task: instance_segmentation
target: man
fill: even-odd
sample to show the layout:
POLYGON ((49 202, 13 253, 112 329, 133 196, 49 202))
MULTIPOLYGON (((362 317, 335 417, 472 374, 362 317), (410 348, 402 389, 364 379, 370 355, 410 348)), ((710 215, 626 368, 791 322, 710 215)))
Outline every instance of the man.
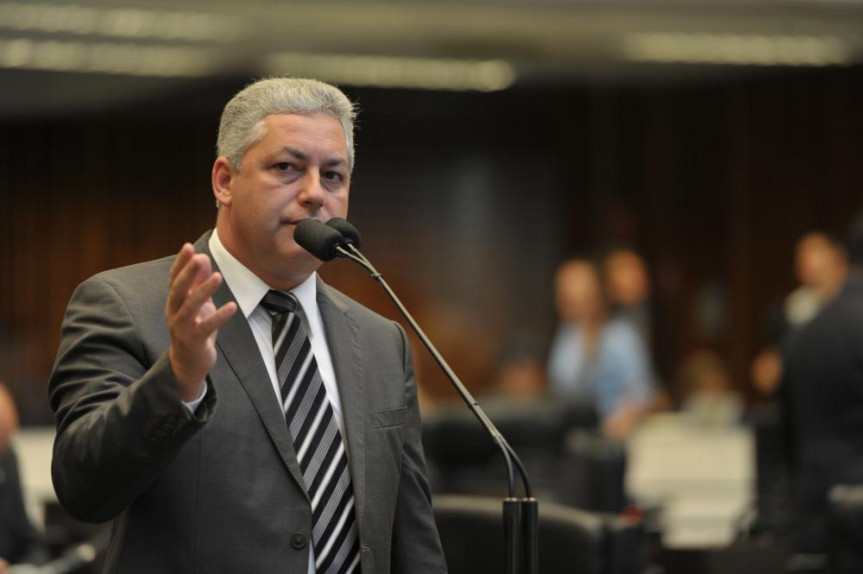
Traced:
POLYGON ((59 499, 72 515, 87 521, 114 520, 107 572, 178 573, 446 572, 430 505, 410 351, 403 330, 319 281, 315 272, 321 263, 295 243, 293 233, 299 220, 346 217, 353 158, 353 106, 338 89, 312 80, 269 79, 251 85, 232 98, 222 116, 211 182, 219 211, 215 230, 170 258, 105 272, 81 284, 72 297, 63 325, 62 340, 50 385, 51 403, 57 418, 53 479, 59 499))
POLYGON ((863 219, 858 218, 852 230, 849 246, 849 262, 851 266, 842 290, 801 328, 790 341, 784 358, 785 370, 781 391, 788 402, 789 428, 791 438, 794 484, 795 548, 800 553, 824 553, 830 541, 825 534, 829 490, 836 485, 863 483, 863 219))
POLYGON ((786 297, 783 308, 786 329, 797 329, 812 319, 824 305, 838 293, 844 282, 847 272, 847 263, 845 251, 839 240, 826 233, 815 231, 804 234, 798 241, 795 253, 795 273, 799 281, 800 285, 786 297))
POLYGON ((848 269, 847 255, 840 241, 829 234, 818 231, 812 231, 803 235, 797 242, 794 258, 795 274, 800 284, 785 298, 780 312, 775 312, 770 331, 773 341, 756 355, 750 367, 750 377, 756 389, 765 397, 774 397, 782 378, 782 352, 800 329, 816 316, 822 307, 838 294, 844 283, 848 269))

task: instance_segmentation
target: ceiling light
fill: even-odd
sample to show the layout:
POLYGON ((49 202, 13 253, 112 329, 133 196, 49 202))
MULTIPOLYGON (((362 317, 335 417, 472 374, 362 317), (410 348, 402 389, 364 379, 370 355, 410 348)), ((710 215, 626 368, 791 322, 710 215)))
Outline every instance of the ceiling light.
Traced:
POLYGON ((674 63, 761 66, 825 66, 850 64, 853 59, 853 51, 848 42, 832 36, 776 36, 729 34, 683 33, 646 33, 632 35, 625 40, 623 47, 626 57, 632 61, 674 63))
POLYGON ((89 73, 101 73, 142 76, 173 77, 196 77, 206 75, 213 71, 214 63, 205 50, 197 48, 170 46, 158 46, 103 42, 93 43, 66 41, 37 41, 25 39, 0 40, 0 68, 10 68, 89 73))
POLYGON ((20 31, 85 35, 98 35, 107 37, 199 41, 208 40, 231 41, 241 36, 237 20, 204 13, 173 11, 163 11, 135 8, 98 8, 74 5, 27 3, 1 3, 0 8, 0 28, 20 31))
POLYGON ((495 91, 509 88, 516 81, 516 71, 510 63, 500 60, 470 60, 344 55, 318 55, 289 52, 282 52, 270 55, 264 63, 267 73, 278 74, 306 75, 339 84, 396 88, 495 91))

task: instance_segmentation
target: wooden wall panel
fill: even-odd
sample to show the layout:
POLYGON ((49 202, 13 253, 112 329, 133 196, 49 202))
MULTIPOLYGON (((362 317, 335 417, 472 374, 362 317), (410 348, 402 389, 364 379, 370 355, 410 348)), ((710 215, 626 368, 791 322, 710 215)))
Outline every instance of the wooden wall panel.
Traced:
MULTIPOLYGON (((511 335, 528 331, 548 340, 554 325, 550 285, 555 265, 566 255, 621 242, 632 244, 646 256, 654 274, 660 308, 661 365, 668 374, 686 352, 707 346, 719 350, 731 363, 738 383, 745 389, 748 360, 765 340, 766 309, 792 288, 791 253, 796 238, 809 228, 823 228, 841 235, 863 197, 863 72, 857 68, 738 77, 712 85, 642 88, 592 88, 520 89, 494 94, 423 93, 404 91, 347 90, 362 106, 351 216, 364 232, 368 254, 452 355, 453 365, 475 391, 489 384, 495 349, 511 335), (724 329, 711 335, 699 326, 697 302, 711 285, 724 297, 724 329), (465 335, 484 344, 465 347, 465 335)), ((244 81, 214 85, 203 99, 192 93, 126 109, 0 125, 0 376, 13 384, 28 421, 46 420, 45 385, 56 348, 62 312, 76 283, 99 270, 170 254, 211 226, 215 215, 208 187, 219 107, 244 81)), ((324 275, 357 298, 390 317, 396 313, 371 280, 344 261, 326 265, 324 275)), ((452 396, 432 370, 420 368, 431 395, 452 396)))

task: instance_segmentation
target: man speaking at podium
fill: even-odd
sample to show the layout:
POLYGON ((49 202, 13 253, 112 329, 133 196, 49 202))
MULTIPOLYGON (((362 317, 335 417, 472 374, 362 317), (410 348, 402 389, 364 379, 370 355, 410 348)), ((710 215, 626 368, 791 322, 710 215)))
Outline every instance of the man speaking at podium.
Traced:
POLYGON ((211 181, 218 209, 216 228, 171 257, 101 273, 79 285, 68 305, 55 367, 50 380, 50 399, 57 423, 52 476, 60 502, 75 518, 96 522, 114 520, 107 560, 106 572, 184 574, 426 573, 447 571, 430 505, 410 349, 403 330, 323 283, 315 273, 321 263, 294 242, 294 229, 300 220, 346 217, 353 160, 353 106, 343 93, 328 84, 302 79, 267 79, 248 86, 227 103, 221 121, 211 181))

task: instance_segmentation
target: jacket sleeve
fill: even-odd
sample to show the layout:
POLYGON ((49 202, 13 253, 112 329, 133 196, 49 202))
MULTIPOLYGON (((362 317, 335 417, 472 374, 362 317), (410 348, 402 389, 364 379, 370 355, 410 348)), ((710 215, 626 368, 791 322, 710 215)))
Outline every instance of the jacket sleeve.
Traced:
POLYGON ((414 574, 447 573, 447 568, 431 505, 431 493, 427 477, 427 470, 421 440, 421 424, 417 396, 416 382, 409 345, 403 330, 399 327, 404 356, 404 371, 406 375, 406 435, 402 459, 401 474, 394 518, 391 563, 393 573, 414 574))
POLYGON ((52 465, 52 477, 59 500, 69 513, 82 521, 101 522, 111 519, 126 508, 157 479, 181 447, 206 421, 215 407, 215 394, 211 384, 204 401, 193 416, 184 406, 168 360, 166 335, 163 349, 158 354, 145 345, 140 323, 156 324, 163 311, 158 304, 144 304, 146 286, 122 297, 115 285, 98 276, 81 284, 72 296, 62 326, 60 347, 49 383, 50 400, 57 424, 52 465))

